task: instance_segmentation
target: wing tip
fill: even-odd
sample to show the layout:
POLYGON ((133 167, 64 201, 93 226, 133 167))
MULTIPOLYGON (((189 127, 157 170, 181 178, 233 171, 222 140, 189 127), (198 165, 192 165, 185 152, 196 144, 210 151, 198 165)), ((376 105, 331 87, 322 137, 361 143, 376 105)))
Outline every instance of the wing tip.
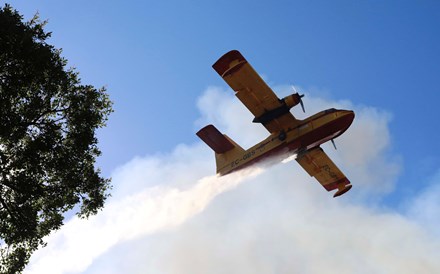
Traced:
POLYGON ((352 187, 351 183, 346 185, 341 185, 338 187, 338 191, 333 195, 334 198, 338 197, 344 194, 349 191, 352 187))
POLYGON ((236 61, 238 63, 242 62, 246 60, 241 53, 237 50, 231 50, 219 58, 212 66, 217 73, 221 76, 223 76, 227 70, 228 71, 231 67, 231 62, 236 61))

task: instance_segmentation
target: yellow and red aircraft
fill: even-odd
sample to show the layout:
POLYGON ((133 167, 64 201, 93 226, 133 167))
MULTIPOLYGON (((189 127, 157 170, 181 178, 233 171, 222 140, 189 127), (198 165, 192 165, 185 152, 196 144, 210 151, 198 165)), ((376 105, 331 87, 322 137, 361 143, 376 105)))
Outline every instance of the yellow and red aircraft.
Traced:
POLYGON ((320 144, 334 139, 346 131, 354 119, 354 112, 349 110, 327 109, 303 120, 296 119, 289 110, 300 103, 304 111, 302 100, 303 95, 295 93, 280 99, 275 94, 240 53, 236 50, 232 50, 221 57, 213 66, 215 70, 235 92, 236 96, 250 111, 255 117, 253 122, 262 124, 270 133, 269 137, 252 147, 246 150, 241 147, 226 135, 222 134, 212 125, 208 125, 196 133, 215 153, 217 171, 218 175, 224 175, 250 165, 264 158, 289 151, 297 154, 296 161, 328 191, 338 189, 334 197, 340 196, 352 188, 352 184, 321 148, 320 144))

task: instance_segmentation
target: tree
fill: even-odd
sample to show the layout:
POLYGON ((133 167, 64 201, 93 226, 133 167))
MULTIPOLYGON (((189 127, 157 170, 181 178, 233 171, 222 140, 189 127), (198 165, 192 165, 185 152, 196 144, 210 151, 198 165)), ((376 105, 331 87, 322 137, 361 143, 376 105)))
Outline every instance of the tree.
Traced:
POLYGON ((112 111, 112 104, 104 88, 97 89, 90 85, 82 85, 77 72, 73 69, 66 69, 67 60, 60 56, 62 51, 47 43, 50 34, 44 31, 45 22, 41 22, 36 15, 30 22, 23 22, 23 17, 9 5, 0 8, 0 264, 0 273, 15 273, 22 272, 32 253, 44 244, 43 237, 60 228, 63 223, 63 214, 72 209, 76 210, 77 215, 84 218, 96 213, 102 208, 107 197, 110 186, 110 180, 101 177, 99 169, 94 168, 96 158, 101 153, 97 146, 96 129, 105 126, 108 116, 112 111))

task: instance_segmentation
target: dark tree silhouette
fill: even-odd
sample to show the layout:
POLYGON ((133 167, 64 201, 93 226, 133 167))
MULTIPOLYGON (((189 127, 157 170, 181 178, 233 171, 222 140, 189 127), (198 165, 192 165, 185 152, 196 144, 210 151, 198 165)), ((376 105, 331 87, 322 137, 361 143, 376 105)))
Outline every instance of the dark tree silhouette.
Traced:
POLYGON ((99 171, 94 166, 96 157, 100 155, 95 134, 96 129, 104 126, 108 116, 112 111, 112 105, 104 88, 97 89, 89 85, 81 85, 78 73, 71 69, 65 69, 67 60, 60 56, 61 51, 45 42, 51 35, 43 30, 45 22, 41 22, 36 15, 30 22, 23 22, 23 17, 7 3, 0 11, 0 273, 21 273, 33 252, 44 245, 43 237, 60 228, 63 223, 63 213, 76 207, 78 216, 85 218, 102 208, 108 195, 109 179, 102 178, 99 171))

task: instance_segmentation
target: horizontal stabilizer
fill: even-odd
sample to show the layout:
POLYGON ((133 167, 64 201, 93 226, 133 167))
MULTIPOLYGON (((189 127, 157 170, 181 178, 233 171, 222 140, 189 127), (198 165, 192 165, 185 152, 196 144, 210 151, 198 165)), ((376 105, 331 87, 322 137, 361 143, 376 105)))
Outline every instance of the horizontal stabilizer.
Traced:
POLYGON ((207 125, 196 133, 197 136, 201 139, 213 150, 217 153, 220 154, 224 153, 234 148, 235 147, 233 143, 229 140, 216 128, 212 125, 207 125))

